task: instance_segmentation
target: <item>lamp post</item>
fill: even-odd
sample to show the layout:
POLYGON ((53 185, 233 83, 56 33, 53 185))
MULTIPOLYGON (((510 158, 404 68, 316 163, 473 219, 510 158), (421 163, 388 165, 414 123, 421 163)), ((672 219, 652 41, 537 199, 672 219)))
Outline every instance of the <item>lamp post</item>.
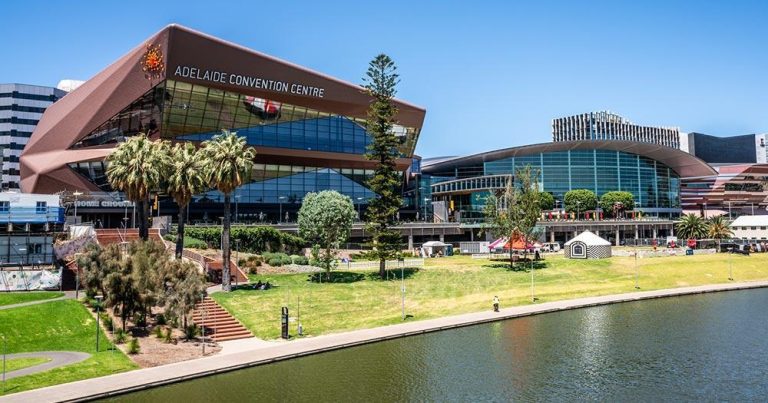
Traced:
POLYGON ((733 281, 732 270, 732 261, 733 247, 730 247, 726 249, 729 251, 729 275, 728 280, 733 281))
POLYGON ((426 206, 427 208, 426 202, 430 200, 430 199, 425 197, 423 200, 424 200, 423 206, 424 210, 424 220, 426 223, 427 219, 427 211, 426 206))
POLYGON ((100 311, 101 303, 103 296, 96 295, 95 298, 97 303, 96 306, 96 352, 100 351, 99 350, 99 336, 100 317, 99 315, 100 311))
POLYGON ((75 198, 74 205, 74 223, 77 224, 77 202, 78 196, 82 195, 83 193, 79 191, 76 191, 72 193, 75 198))
POLYGON ((637 244, 635 243, 634 259, 635 273, 635 289, 639 289, 640 288, 638 283, 639 273, 639 269, 637 263, 638 255, 637 244))
POLYGON ((6 376, 5 378, 6 371, 6 366, 7 344, 7 340, 5 336, 6 335, 2 335, 3 345, 3 357, 2 374, 3 394, 5 391, 6 376))
POLYGON ((278 223, 282 223, 282 200, 285 199, 285 196, 280 196, 278 197, 279 201, 279 212, 278 223))
POLYGON ((205 318, 206 308, 204 304, 205 294, 206 293, 202 293, 201 296, 201 301, 200 305, 202 309, 201 316, 201 327, 202 351, 202 355, 205 356, 205 318))
POLYGON ((402 262, 398 262, 401 263, 401 292, 402 318, 403 322, 406 318, 405 309, 405 297, 406 291, 404 283, 404 261, 402 262))

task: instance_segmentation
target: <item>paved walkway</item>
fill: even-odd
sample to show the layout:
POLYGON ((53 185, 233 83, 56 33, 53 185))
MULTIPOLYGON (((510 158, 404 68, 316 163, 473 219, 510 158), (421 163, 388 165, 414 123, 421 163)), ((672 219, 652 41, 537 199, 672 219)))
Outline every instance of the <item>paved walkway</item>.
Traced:
MULTIPOLYGON (((0 306, 0 310, 10 309, 15 308, 46 303, 56 301, 67 299, 74 299, 74 291, 67 291, 64 296, 59 297, 50 299, 32 301, 21 303, 9 305, 0 306)), ((17 292, 25 292, 23 291, 14 291, 17 292)))
POLYGON ((54 368, 77 363, 88 359, 91 355, 87 353, 81 352, 55 351, 48 351, 46 352, 36 352, 9 354, 5 357, 8 359, 21 358, 30 358, 37 357, 50 358, 51 361, 29 367, 6 373, 5 378, 10 379, 17 377, 43 372, 54 368))
POLYGON ((615 303, 702 293, 768 287, 768 281, 690 287, 593 297, 536 304, 503 309, 499 312, 486 311, 427 320, 407 322, 401 324, 308 338, 287 342, 274 342, 272 346, 254 345, 252 349, 238 349, 236 354, 220 354, 204 358, 96 378, 13 394, 0 400, 12 402, 49 402, 69 400, 95 399, 115 394, 141 390, 151 387, 254 366, 369 343, 506 319, 550 312, 615 303))

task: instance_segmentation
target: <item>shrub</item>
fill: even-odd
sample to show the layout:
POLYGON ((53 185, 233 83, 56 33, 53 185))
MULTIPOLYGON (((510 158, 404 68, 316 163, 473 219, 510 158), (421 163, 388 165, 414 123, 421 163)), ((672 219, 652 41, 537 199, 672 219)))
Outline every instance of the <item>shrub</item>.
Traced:
MULTIPOLYGON (((303 239, 295 235, 283 233, 276 229, 271 227, 238 226, 233 228, 231 234, 232 245, 235 245, 236 240, 240 240, 240 251, 251 253, 262 253, 268 251, 282 251, 290 253, 295 253, 301 250, 306 244, 303 239)), ((221 236, 221 227, 198 227, 190 226, 185 231, 185 237, 195 238, 211 245, 219 245, 221 236)))
POLYGON ((305 256, 304 256, 298 255, 300 256, 296 256, 293 260, 293 263, 299 265, 308 265, 309 263, 309 259, 305 256))
POLYGON ((163 330, 161 326, 156 326, 154 329, 154 333, 155 337, 159 339, 163 337, 163 330))
POLYGON ((146 327, 147 325, 146 320, 146 316, 143 314, 138 312, 134 314, 133 319, 133 323, 138 327, 146 327))
POLYGON ((168 328, 167 328, 163 338, 163 341, 166 343, 171 343, 173 342, 173 338, 172 329, 168 328))
POLYGON ((185 338, 188 340, 195 338, 196 335, 200 333, 198 326, 194 324, 192 324, 187 326, 184 330, 185 338))
POLYGON ((113 327, 114 325, 111 317, 106 313, 102 312, 100 315, 101 320, 104 325, 105 328, 109 331, 113 331, 113 327))
POLYGON ((121 344, 125 342, 127 338, 127 336, 126 332, 122 329, 117 329, 114 333, 114 342, 117 344, 121 344))
POLYGON ((131 338, 128 344, 127 349, 127 353, 133 355, 138 354, 140 351, 140 346, 138 340, 135 338, 131 338))
POLYGON ((184 241, 184 247, 187 248, 203 249, 207 249, 208 246, 206 242, 202 240, 193 237, 185 236, 184 241))
POLYGON ((166 319, 164 314, 157 314, 156 317, 156 324, 159 325, 165 325, 166 323, 166 319))
POLYGON ((268 264, 271 266, 275 267, 279 267, 283 265, 283 261, 282 259, 278 257, 271 258, 273 259, 268 260, 268 264))
POLYGON ((240 259, 239 261, 238 259, 237 265, 241 267, 246 266, 247 262, 245 259, 240 259))

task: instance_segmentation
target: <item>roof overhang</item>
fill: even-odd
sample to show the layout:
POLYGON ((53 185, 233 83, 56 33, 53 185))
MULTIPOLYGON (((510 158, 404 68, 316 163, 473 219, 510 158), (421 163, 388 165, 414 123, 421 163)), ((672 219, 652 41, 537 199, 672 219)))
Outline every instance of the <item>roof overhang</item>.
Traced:
POLYGON ((692 155, 681 150, 655 144, 620 140, 587 140, 583 141, 551 142, 502 149, 480 153, 472 155, 445 160, 440 160, 434 163, 422 162, 422 171, 428 172, 441 170, 459 165, 468 165, 493 161, 504 158, 530 155, 532 154, 576 150, 608 150, 619 151, 639 155, 653 159, 666 165, 675 171, 681 178, 696 177, 705 177, 717 175, 716 171, 704 161, 692 155))

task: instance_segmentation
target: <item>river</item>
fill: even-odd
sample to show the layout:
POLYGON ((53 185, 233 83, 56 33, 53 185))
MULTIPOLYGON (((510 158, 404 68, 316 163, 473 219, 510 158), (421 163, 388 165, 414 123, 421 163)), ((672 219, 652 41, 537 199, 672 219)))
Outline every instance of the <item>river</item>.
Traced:
POLYGON ((320 354, 199 379, 116 397, 110 401, 138 402, 259 401, 558 401, 590 400, 611 401, 705 400, 764 401, 768 395, 768 288, 632 302, 546 314, 404 338, 320 354))

